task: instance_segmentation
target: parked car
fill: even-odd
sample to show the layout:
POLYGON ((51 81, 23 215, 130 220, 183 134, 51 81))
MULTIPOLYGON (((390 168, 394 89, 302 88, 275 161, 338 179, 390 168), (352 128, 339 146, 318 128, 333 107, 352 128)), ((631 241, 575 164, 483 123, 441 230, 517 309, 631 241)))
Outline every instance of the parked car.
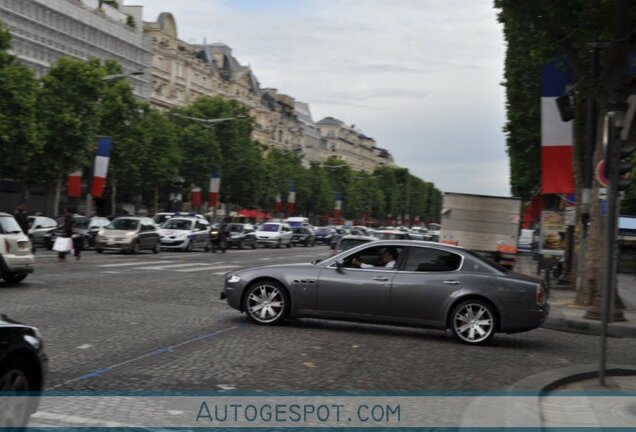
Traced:
MULTIPOLYGON (((73 237, 82 237, 82 249, 87 249, 95 247, 95 240, 98 231, 109 224, 111 223, 107 218, 99 217, 88 218, 81 215, 74 215, 73 218, 72 227, 73 237)), ((63 218, 60 224, 55 230, 51 231, 44 235, 43 245, 49 250, 52 250, 54 244, 57 237, 63 235, 63 218)))
POLYGON ((317 244, 324 244, 331 245, 333 237, 338 235, 335 228, 329 227, 319 227, 315 232, 315 239, 317 244))
POLYGON ((378 238, 376 239, 383 240, 408 239, 410 239, 410 235, 407 233, 400 230, 392 229, 393 230, 386 229, 384 230, 376 230, 373 235, 378 238))
POLYGON ((157 228, 152 219, 144 217, 125 216, 114 219, 111 223, 98 232, 96 238, 96 249, 97 253, 101 253, 105 250, 111 250, 131 253, 135 254, 142 250, 147 249, 151 250, 155 253, 160 253, 160 240, 157 228))
POLYGON ((34 249, 38 247, 44 247, 45 235, 53 231, 57 228, 57 224, 55 220, 51 218, 40 216, 28 216, 28 220, 29 226, 28 235, 34 249))
POLYGON ((250 224, 234 223, 225 225, 225 238, 228 248, 235 246, 241 249, 248 247, 248 246, 254 249, 257 247, 256 235, 256 231, 253 225, 250 224))
POLYGON ((292 229, 292 243, 296 245, 304 245, 305 247, 310 246, 315 246, 316 242, 315 237, 315 233, 313 229, 309 227, 300 227, 292 229))
POLYGON ((459 341, 474 345, 487 344, 496 332, 511 333, 527 331, 541 326, 547 317, 549 310, 542 281, 536 278, 513 273, 469 250, 430 242, 393 240, 369 242, 317 263, 251 267, 226 273, 221 299, 226 299, 230 306, 246 314, 254 323, 270 325, 279 323, 289 317, 308 317, 368 321, 450 330, 459 341), (386 262, 386 256, 392 256, 393 260, 386 262))
POLYGON ((26 278, 28 274, 33 272, 35 260, 32 251, 31 243, 13 216, 7 213, 0 213, 0 277, 10 283, 16 283, 20 282, 26 278))
POLYGON ((17 430, 27 426, 31 414, 38 410, 40 399, 39 394, 44 388, 44 384, 48 370, 48 359, 43 350, 43 342, 40 333, 37 328, 25 325, 12 320, 5 315, 0 315, 0 393, 6 394, 15 394, 21 397, 14 397, 3 401, 0 395, 0 428, 8 428, 8 430, 17 430))
POLYGON ((200 219, 193 217, 186 217, 176 216, 167 220, 160 227, 158 231, 162 249, 168 249, 186 251, 192 251, 196 248, 202 248, 207 252, 210 248, 210 224, 204 219, 200 219))
POLYGON ((268 222, 261 225, 255 233, 257 242, 258 245, 267 246, 273 246, 280 247, 285 244, 288 248, 292 246, 292 232, 290 227, 287 223, 273 222, 268 222))

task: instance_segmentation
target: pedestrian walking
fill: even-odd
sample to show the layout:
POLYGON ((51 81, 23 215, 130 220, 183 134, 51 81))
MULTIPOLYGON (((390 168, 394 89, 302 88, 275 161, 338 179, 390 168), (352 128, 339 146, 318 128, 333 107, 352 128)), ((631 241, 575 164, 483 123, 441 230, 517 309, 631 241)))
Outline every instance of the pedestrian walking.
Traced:
MULTIPOLYGON (((63 226, 62 231, 62 237, 65 238, 71 239, 72 248, 75 256, 78 261, 81 257, 81 250, 82 246, 81 237, 79 236, 73 237, 73 214, 70 208, 66 208, 65 211, 63 226)), ((61 260, 65 260, 67 255, 69 251, 58 251, 58 258, 61 260)))
POLYGON ((212 253, 216 253, 217 247, 221 252, 226 253, 227 244, 226 239, 226 227, 223 221, 218 228, 218 235, 212 239, 212 253))
POLYGON ((17 205, 15 212, 15 218, 20 227, 24 233, 24 234, 28 236, 29 228, 26 206, 24 203, 17 205))

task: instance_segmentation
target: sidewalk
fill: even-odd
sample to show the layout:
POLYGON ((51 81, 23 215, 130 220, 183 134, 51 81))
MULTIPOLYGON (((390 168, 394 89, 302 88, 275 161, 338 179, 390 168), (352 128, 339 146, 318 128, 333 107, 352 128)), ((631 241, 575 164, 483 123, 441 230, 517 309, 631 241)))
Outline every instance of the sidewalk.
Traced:
MULTIPOLYGON (((554 330, 595 335, 600 335, 600 321, 584 319, 583 316, 587 308, 574 305, 575 291, 567 287, 560 288, 553 280, 548 300, 551 308, 550 315, 542 327, 554 330)), ((608 337, 636 338, 636 276, 627 274, 618 274, 618 291, 626 306, 624 314, 627 321, 610 323, 608 327, 608 337)), ((519 255, 515 271, 537 277, 537 262, 528 255, 519 255)))

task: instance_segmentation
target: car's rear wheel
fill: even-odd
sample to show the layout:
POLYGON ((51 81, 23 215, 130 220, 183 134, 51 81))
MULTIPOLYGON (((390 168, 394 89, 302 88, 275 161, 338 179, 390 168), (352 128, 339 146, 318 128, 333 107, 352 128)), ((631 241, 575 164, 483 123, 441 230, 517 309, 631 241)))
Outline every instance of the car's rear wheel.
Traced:
POLYGON ((270 325, 278 324, 285 319, 289 309, 289 303, 287 294, 284 288, 276 282, 272 281, 263 281, 256 283, 249 287, 245 296, 244 309, 251 320, 259 324, 270 325))
MULTIPOLYGON (((29 372, 25 365, 28 364, 24 359, 15 358, 0 366, 0 392, 8 396, 15 394, 22 394, 29 391, 37 391, 32 385, 29 372)), ((30 415, 30 397, 11 397, 0 401, 0 427, 5 428, 21 428, 26 426, 30 415)))
POLYGON ((455 337, 464 343, 474 345, 482 345, 490 342, 495 333, 496 325, 496 317, 494 309, 492 305, 484 301, 475 299, 471 299, 458 304, 453 311, 450 320, 450 327, 455 337))
POLYGON ((254 241, 251 246, 253 248, 251 249, 255 249, 257 248, 257 244, 256 241, 254 241))
POLYGON ((204 247, 204 251, 208 252, 209 250, 210 252, 211 246, 210 241, 208 240, 205 245, 204 247))
POLYGON ((156 242, 152 250, 154 254, 156 254, 160 253, 160 241, 156 241, 156 242))
POLYGON ((282 242, 282 241, 280 238, 277 243, 277 247, 276 245, 277 248, 281 248, 282 242))
POLYGON ((245 241, 243 240, 241 240, 238 246, 239 249, 244 249, 245 245, 245 241))
POLYGON ((2 275, 2 277, 6 282, 11 283, 18 283, 22 281, 27 277, 27 273, 6 273, 2 275))
POLYGON ((192 252, 194 248, 194 244, 193 241, 189 241, 186 247, 185 246, 185 251, 190 252, 192 252))

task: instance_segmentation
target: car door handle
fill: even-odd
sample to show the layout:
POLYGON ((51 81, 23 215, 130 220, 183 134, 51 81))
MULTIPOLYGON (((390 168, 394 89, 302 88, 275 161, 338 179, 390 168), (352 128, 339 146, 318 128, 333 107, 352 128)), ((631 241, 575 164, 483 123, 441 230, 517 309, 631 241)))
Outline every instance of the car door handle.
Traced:
POLYGON ((458 285, 462 282, 455 280, 447 280, 443 282, 444 284, 453 285, 458 285))
POLYGON ((378 281, 387 281, 390 280, 386 277, 374 277, 371 279, 378 281))

